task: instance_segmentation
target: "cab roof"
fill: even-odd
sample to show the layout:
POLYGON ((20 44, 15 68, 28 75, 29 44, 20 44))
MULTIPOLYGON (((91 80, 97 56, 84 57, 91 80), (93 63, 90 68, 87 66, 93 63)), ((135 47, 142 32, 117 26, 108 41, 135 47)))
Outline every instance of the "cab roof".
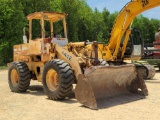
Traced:
POLYGON ((62 19, 66 17, 64 16, 66 16, 68 15, 64 13, 52 12, 34 12, 36 13, 32 13, 27 16, 28 21, 29 20, 36 19, 41 19, 44 15, 44 20, 48 20, 54 22, 62 19))

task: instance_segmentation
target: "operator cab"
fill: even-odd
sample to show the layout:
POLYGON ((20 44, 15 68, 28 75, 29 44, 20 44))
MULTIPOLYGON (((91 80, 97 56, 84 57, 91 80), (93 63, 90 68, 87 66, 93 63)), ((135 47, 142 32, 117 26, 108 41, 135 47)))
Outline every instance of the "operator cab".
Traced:
MULTIPOLYGON (((35 41, 41 41, 42 46, 47 43, 52 43, 57 44, 61 46, 65 46, 68 42, 67 35, 66 23, 66 19, 65 19, 67 15, 67 14, 55 12, 34 12, 36 13, 29 14, 27 17, 27 18, 29 21, 29 43, 35 41), (34 33, 33 30, 35 28, 31 27, 33 26, 33 21, 36 21, 34 20, 39 20, 40 22, 40 31, 41 29, 40 33, 39 37, 38 37, 33 40, 32 32, 33 33, 34 33), (56 30, 55 31, 54 27, 56 28, 56 24, 58 24, 59 28, 56 29, 62 30, 63 30, 63 34, 62 31, 61 32, 60 30, 61 34, 56 34, 56 30), (50 25, 50 29, 48 32, 45 28, 46 26, 49 27, 50 25), (61 20, 63 25, 60 26, 60 24, 61 20), (63 26, 62 28, 60 27, 63 26)), ((41 48, 44 49, 43 47, 41 48)))

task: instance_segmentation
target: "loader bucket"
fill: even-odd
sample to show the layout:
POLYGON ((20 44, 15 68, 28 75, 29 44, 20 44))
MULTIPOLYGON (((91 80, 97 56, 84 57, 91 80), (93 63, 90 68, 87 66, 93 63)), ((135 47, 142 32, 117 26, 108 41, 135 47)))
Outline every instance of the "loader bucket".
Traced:
POLYGON ((112 102, 112 98, 119 101, 121 98, 125 100, 125 102, 131 101, 144 98, 147 94, 148 96, 148 91, 139 70, 133 65, 131 64, 132 65, 114 66, 96 66, 89 68, 85 70, 85 74, 81 74, 79 75, 77 84, 75 90, 75 96, 78 101, 85 106, 90 108, 93 109, 97 109, 107 107, 109 104, 106 103, 111 102, 112 102), (128 98, 133 98, 130 96, 134 96, 133 100, 128 98), (138 93, 140 94, 135 94, 138 93))

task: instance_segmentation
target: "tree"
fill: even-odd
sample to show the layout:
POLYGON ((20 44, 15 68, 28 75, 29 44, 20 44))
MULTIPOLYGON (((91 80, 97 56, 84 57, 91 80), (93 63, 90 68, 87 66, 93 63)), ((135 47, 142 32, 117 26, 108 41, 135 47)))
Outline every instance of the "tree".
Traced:
MULTIPOLYGON (((105 26, 104 30, 103 31, 103 36, 104 40, 108 40, 110 28, 109 27, 109 21, 110 23, 109 19, 110 13, 106 8, 107 7, 104 8, 102 13, 105 26)), ((113 24, 113 23, 112 22, 112 24, 113 24)))
POLYGON ((13 57, 12 58, 13 49, 13 45, 16 44, 21 43, 22 41, 22 36, 23 32, 22 31, 23 27, 25 24, 24 20, 25 18, 23 12, 23 8, 21 4, 15 0, 1 0, 0 13, 1 14, 0 23, 1 27, 0 32, 1 33, 0 38, 0 65, 6 64, 6 63, 11 61, 13 57))
POLYGON ((138 28, 140 31, 142 35, 145 42, 146 43, 153 43, 154 39, 154 36, 156 31, 160 25, 160 21, 155 19, 151 19, 150 21, 147 17, 144 17, 141 13, 140 15, 136 17, 133 23, 133 28, 138 28))

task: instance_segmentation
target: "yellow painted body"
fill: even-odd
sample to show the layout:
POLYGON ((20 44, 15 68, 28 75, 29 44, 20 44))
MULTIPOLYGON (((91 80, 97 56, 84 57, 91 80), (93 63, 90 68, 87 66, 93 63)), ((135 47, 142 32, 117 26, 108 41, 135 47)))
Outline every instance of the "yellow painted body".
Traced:
MULTIPOLYGON (((37 13, 33 13, 27 16, 27 18, 29 21, 29 38, 28 43, 21 44, 17 45, 14 45, 13 49, 14 53, 13 61, 16 62, 16 61, 20 62, 24 62, 27 63, 29 70, 37 77, 31 78, 39 81, 43 81, 41 79, 44 66, 45 63, 55 58, 56 54, 58 57, 58 59, 63 59, 66 61, 57 51, 57 49, 62 51, 61 49, 66 50, 64 48, 57 47, 60 46, 50 41, 53 39, 53 23, 58 21, 61 20, 62 20, 64 29, 64 37, 66 38, 59 38, 60 41, 67 40, 67 36, 66 25, 65 17, 68 15, 66 14, 54 12, 35 12, 37 13), (32 39, 32 20, 35 20, 33 19, 40 20, 41 25, 41 29, 42 33, 41 32, 42 37, 40 38, 32 39), (49 21, 50 23, 51 33, 50 38, 45 38, 45 32, 44 21, 49 21), (57 48, 61 48, 59 49, 57 48)), ((74 69, 77 70, 79 66, 78 66, 74 69)))

